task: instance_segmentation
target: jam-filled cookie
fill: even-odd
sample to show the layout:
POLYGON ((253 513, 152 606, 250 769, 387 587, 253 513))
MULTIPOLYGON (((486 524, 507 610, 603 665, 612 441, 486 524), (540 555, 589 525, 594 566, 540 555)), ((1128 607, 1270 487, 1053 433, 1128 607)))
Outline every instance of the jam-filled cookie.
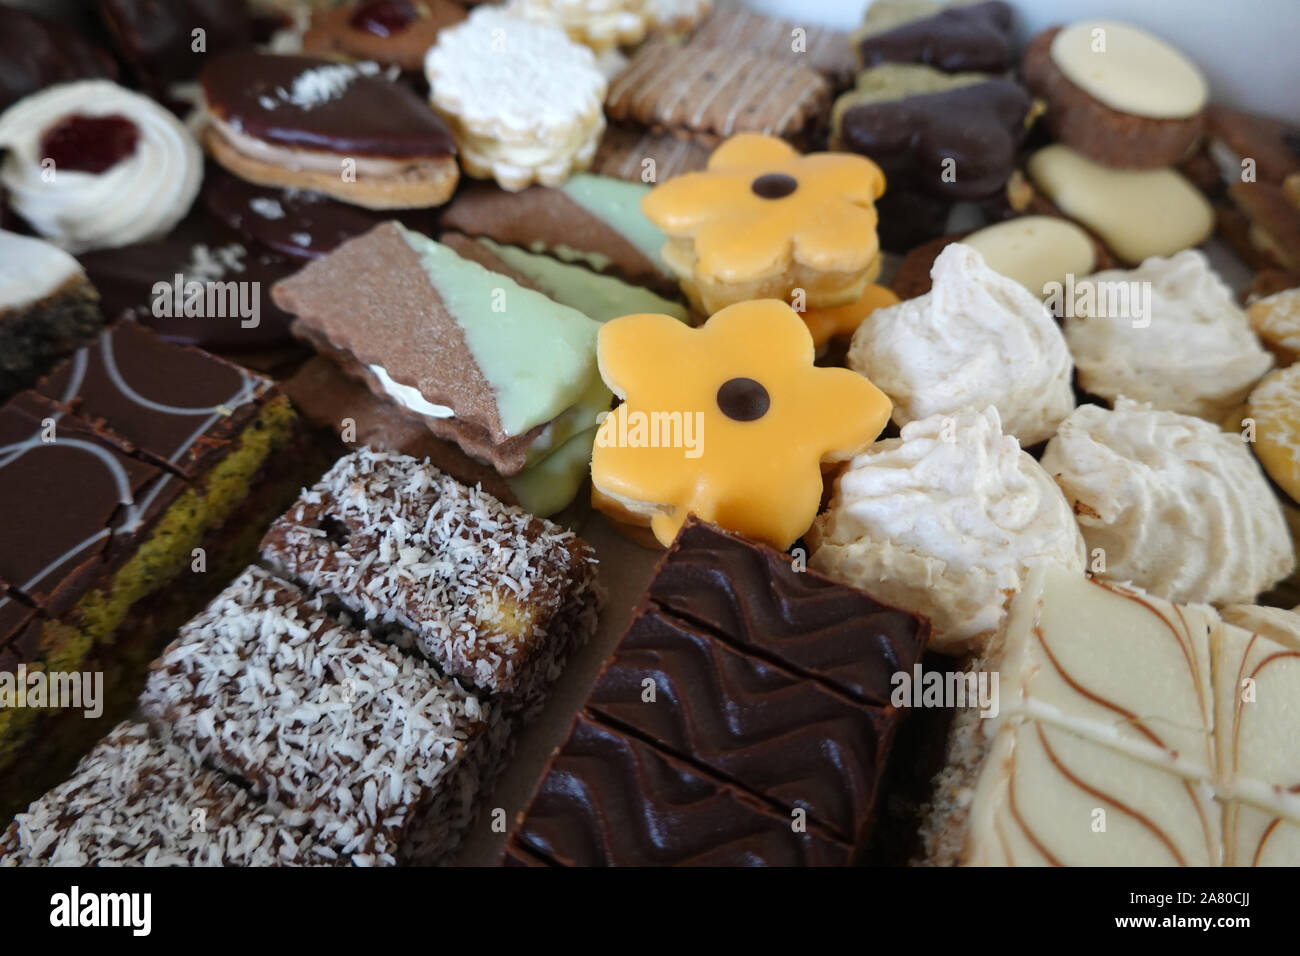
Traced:
POLYGON ((877 165, 864 157, 833 153, 801 155, 781 139, 757 134, 742 134, 731 138, 711 154, 707 170, 676 177, 655 188, 641 203, 646 216, 669 237, 661 254, 692 302, 703 314, 712 314, 729 305, 758 298, 789 298, 796 289, 802 290, 806 307, 825 308, 849 304, 861 297, 878 264, 877 217, 873 202, 884 192, 885 179, 877 165))
POLYGON ((9 194, 9 203, 38 233, 71 252, 117 247, 155 238, 169 232, 188 211, 198 191, 202 172, 202 153, 190 132, 169 112, 153 100, 106 80, 85 80, 53 86, 18 101, 0 115, 0 152, 7 153, 0 169, 0 184, 9 194))
POLYGON ((648 314, 621 317, 601 326, 596 346, 601 376, 623 403, 604 419, 597 433, 592 461, 593 503, 617 518, 647 521, 660 543, 669 545, 689 513, 783 549, 789 546, 813 523, 823 492, 822 464, 846 461, 873 442, 889 418, 890 401, 869 379, 844 369, 815 367, 813 339, 796 313, 784 303, 769 300, 736 304, 716 314, 699 328, 690 328, 671 316, 648 314))
POLYGON ((315 11, 302 42, 303 53, 322 56, 342 55, 360 60, 371 60, 386 66, 396 66, 406 72, 419 72, 425 55, 443 28, 459 22, 467 16, 464 8, 450 0, 364 0, 360 2, 315 11))

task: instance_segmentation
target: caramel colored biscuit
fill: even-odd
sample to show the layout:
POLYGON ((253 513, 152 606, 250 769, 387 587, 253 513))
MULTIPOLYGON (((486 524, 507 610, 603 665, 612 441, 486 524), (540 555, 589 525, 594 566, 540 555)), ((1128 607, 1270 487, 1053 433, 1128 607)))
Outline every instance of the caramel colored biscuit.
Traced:
POLYGON ((711 146, 739 132, 759 132, 802 143, 829 109, 831 86, 822 76, 808 68, 791 65, 783 60, 714 47, 684 47, 664 41, 653 41, 643 46, 611 85, 604 105, 610 120, 690 135, 711 146))
POLYGON ((328 56, 341 54, 358 60, 372 60, 384 65, 395 65, 407 72, 417 72, 422 68, 424 56, 442 28, 463 20, 466 15, 464 8, 449 0, 400 0, 396 3, 377 3, 365 1, 315 11, 302 41, 303 52, 312 55, 328 56))
POLYGON ((262 186, 307 190, 322 193, 336 199, 373 209, 393 209, 416 208, 440 205, 450 198, 459 179, 459 171, 454 157, 443 157, 410 163, 398 176, 358 177, 355 182, 345 182, 338 173, 297 170, 249 157, 231 146, 213 127, 204 130, 202 142, 218 163, 239 177, 262 186))
POLYGON ((807 67, 827 77, 838 87, 848 85, 856 69, 855 57, 847 34, 825 28, 796 23, 767 16, 739 5, 718 8, 696 31, 687 42, 687 48, 715 47, 729 50, 744 51, 784 60, 792 65, 807 67), (796 29, 802 31, 802 50, 795 50, 796 29))
POLYGON ((626 127, 608 128, 598 148, 592 167, 594 173, 634 182, 657 182, 685 173, 705 169, 710 151, 692 140, 665 133, 659 134, 626 127), (648 166, 645 160, 653 160, 653 166, 648 166))
POLYGON ((1061 28, 1054 28, 1037 35, 1025 51, 1022 67, 1024 80, 1032 92, 1046 100, 1049 106, 1044 119, 1055 138, 1089 158, 1109 166, 1138 169, 1153 169, 1173 165, 1188 155, 1200 140, 1204 125, 1204 113, 1183 118, 1159 119, 1118 111, 1098 101, 1068 79, 1054 62, 1051 51, 1052 43, 1061 28))
POLYGON ((1206 136, 1213 143, 1221 143, 1238 163, 1243 159, 1253 159, 1255 176, 1258 181, 1280 185, 1289 175, 1300 174, 1300 129, 1295 126, 1218 104, 1212 104, 1206 111, 1206 136))

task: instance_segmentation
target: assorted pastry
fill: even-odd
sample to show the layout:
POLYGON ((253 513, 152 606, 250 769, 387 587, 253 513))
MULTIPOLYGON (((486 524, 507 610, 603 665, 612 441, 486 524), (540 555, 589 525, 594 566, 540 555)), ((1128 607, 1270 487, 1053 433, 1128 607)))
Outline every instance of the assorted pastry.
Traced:
POLYGON ((998 0, 874 0, 851 35, 708 0, 101 1, 94 31, 10 9, 0 47, 0 658, 0 865, 361 866, 456 864, 490 827, 493 862, 511 866, 1300 865, 1300 572, 1300 127, 1218 103, 1199 65, 1153 32, 1109 19, 1061 23, 1019 45, 1015 7, 998 0), (526 798, 501 808, 497 785, 583 654, 601 664, 526 798), (659 554, 648 586, 621 607, 605 597, 642 548, 659 554), (73 707, 59 695, 85 678, 99 690, 73 707))

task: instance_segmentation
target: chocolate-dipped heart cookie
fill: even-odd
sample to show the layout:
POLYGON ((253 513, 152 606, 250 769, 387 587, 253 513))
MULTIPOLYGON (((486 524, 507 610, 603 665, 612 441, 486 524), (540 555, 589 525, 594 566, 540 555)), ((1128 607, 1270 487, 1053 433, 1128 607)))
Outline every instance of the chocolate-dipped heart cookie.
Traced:
POLYGON ((907 83, 876 86, 871 82, 876 70, 865 72, 857 89, 839 98, 834 111, 832 141, 836 146, 868 156, 881 166, 891 183, 902 183, 937 198, 953 200, 986 198, 1002 187, 1010 176, 1033 104, 1028 92, 1011 80, 963 74, 939 82, 913 83, 913 71, 926 71, 932 78, 939 75, 924 67, 895 64, 877 70, 909 73, 907 83))
POLYGON ((349 203, 374 209, 413 208, 439 205, 450 196, 458 180, 454 139, 446 125, 421 98, 372 63, 345 64, 309 57, 238 52, 209 62, 201 74, 204 102, 211 119, 204 132, 204 143, 219 163, 242 178, 261 185, 310 189, 349 203))
POLYGON ((882 13, 890 8, 889 4, 872 4, 862 27, 854 33, 853 38, 860 62, 865 68, 891 62, 924 63, 947 72, 974 70, 999 73, 1011 64, 1013 52, 1012 8, 1000 0, 991 1, 941 9, 931 15, 908 19, 882 13))

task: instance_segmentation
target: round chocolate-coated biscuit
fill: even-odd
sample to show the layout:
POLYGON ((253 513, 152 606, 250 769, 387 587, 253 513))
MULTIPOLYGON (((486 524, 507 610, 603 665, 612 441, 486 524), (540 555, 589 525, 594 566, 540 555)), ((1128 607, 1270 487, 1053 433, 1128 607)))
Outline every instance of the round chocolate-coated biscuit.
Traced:
POLYGON ((1032 92, 1048 103, 1045 122, 1056 139, 1085 156, 1103 164, 1119 168, 1152 169, 1175 165, 1193 151, 1201 138, 1204 125, 1204 111, 1186 118, 1158 119, 1121 112, 1104 105, 1069 80, 1056 65, 1051 54, 1052 41, 1062 28, 1058 27, 1043 32, 1033 39, 1025 52, 1022 67, 1024 81, 1032 92))

